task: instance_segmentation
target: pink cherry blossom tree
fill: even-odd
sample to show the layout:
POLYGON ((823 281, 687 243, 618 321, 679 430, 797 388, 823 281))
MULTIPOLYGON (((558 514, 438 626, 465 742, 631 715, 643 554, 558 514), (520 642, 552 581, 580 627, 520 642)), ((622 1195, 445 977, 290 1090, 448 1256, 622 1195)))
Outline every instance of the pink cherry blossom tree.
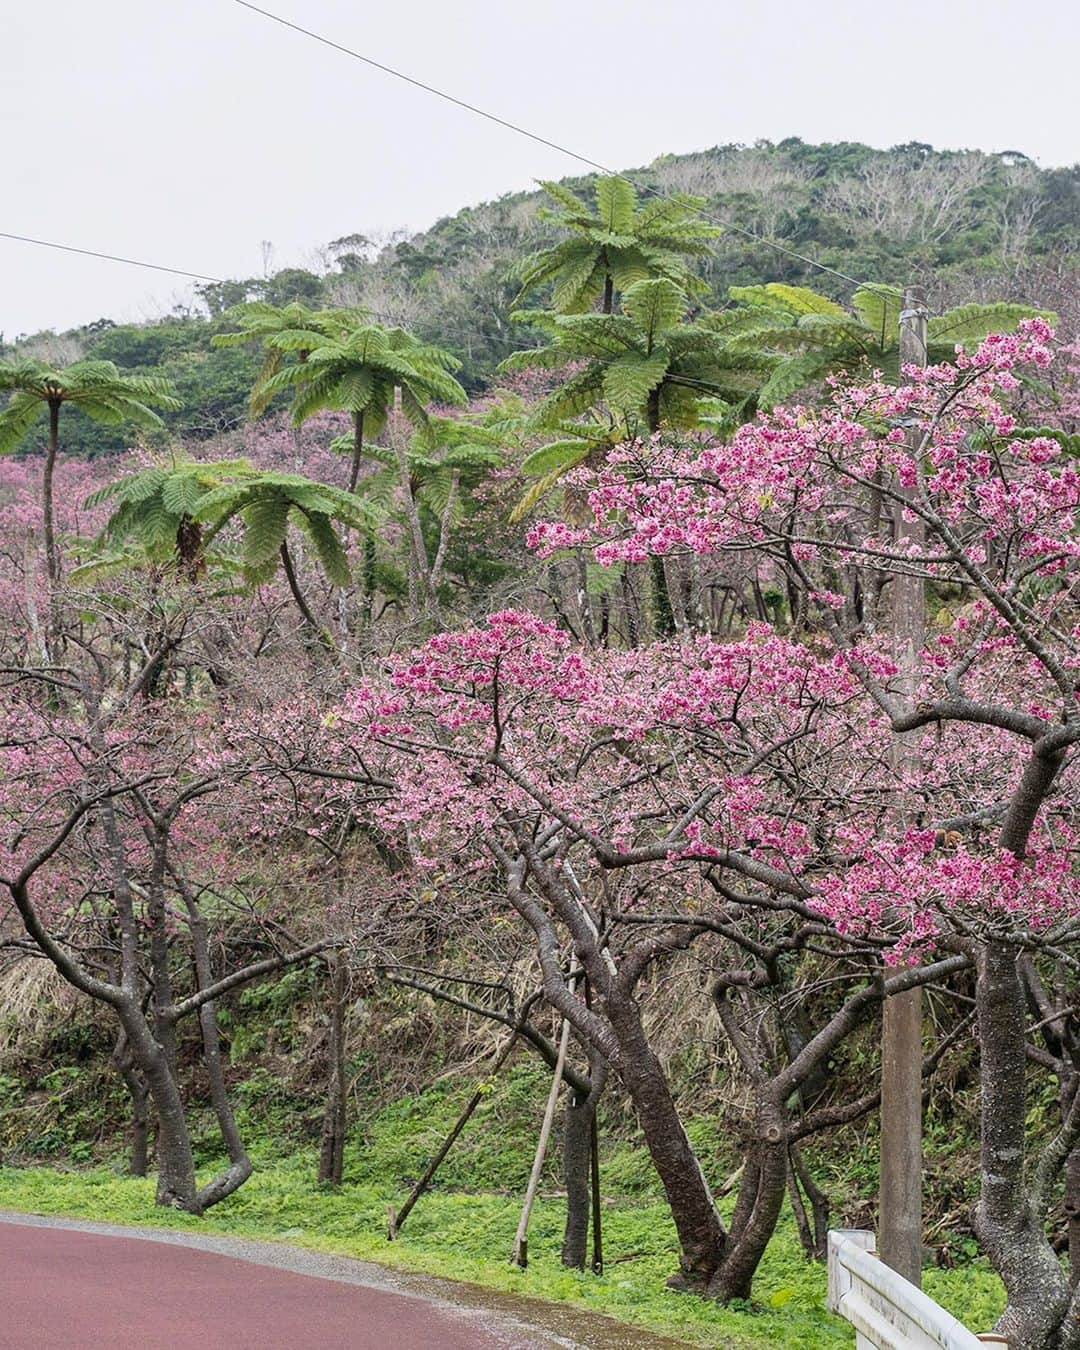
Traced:
POLYGON ((675 1285, 724 1299, 746 1296, 786 1194, 792 1148, 819 1131, 872 1110, 876 1096, 824 1104, 811 1086, 839 1045, 889 993, 939 979, 970 964, 968 954, 946 952, 889 973, 881 965, 893 937, 842 930, 824 916, 828 858, 849 848, 843 827, 853 791, 868 820, 880 809, 881 782, 852 787, 888 743, 888 728, 846 666, 758 625, 737 643, 701 638, 621 652, 580 647, 549 622, 527 612, 503 611, 476 628, 437 636, 349 695, 339 715, 298 717, 285 736, 274 722, 281 771, 356 785, 355 811, 379 829, 419 876, 402 875, 404 891, 435 884, 445 905, 456 891, 490 895, 531 933, 547 999, 616 1075, 631 1100, 670 1204, 682 1250, 675 1285), (648 1031, 645 986, 657 970, 692 948, 706 951, 711 997, 752 1090, 745 1172, 731 1224, 722 1222, 648 1031), (757 994, 791 996, 790 960, 816 947, 846 963, 842 994, 806 1036, 787 1036, 754 1006, 757 994), (587 977, 591 1001, 573 974, 576 964, 587 977))
POLYGON ((781 409, 739 430, 730 441, 689 449, 630 446, 582 485, 590 496, 592 523, 580 529, 542 523, 531 534, 536 548, 590 545, 601 562, 683 553, 711 560, 752 549, 781 570, 800 599, 788 619, 807 643, 830 646, 833 661, 859 683, 873 712, 896 736, 917 737, 917 772, 900 773, 886 754, 864 765, 857 790, 882 792, 876 815, 851 807, 841 829, 845 852, 819 881, 819 910, 841 931, 893 936, 898 961, 928 944, 967 955, 975 965, 983 1115, 981 1189, 976 1229, 1006 1287, 1010 1303, 999 1325, 1017 1345, 1039 1349, 1080 1344, 1076 1297, 1044 1232, 1047 1209, 1061 1170, 1080 1142, 1080 1098, 1066 1091, 1061 1129, 1034 1160, 1027 1155, 1025 1094, 1028 1007, 1052 1004, 1044 978, 1048 964, 1070 964, 1078 930, 1076 745, 1080 742, 1080 615, 1078 611, 1080 471, 1059 436, 1025 433, 1007 407, 1025 370, 1045 371, 1053 364, 1052 333, 1041 320, 1030 320, 1013 336, 994 336, 949 364, 907 371, 907 387, 837 384, 824 409, 781 409), (883 627, 884 602, 895 577, 923 576, 938 612, 912 692, 904 693, 883 627), (903 513, 922 523, 925 544, 897 543, 903 513))

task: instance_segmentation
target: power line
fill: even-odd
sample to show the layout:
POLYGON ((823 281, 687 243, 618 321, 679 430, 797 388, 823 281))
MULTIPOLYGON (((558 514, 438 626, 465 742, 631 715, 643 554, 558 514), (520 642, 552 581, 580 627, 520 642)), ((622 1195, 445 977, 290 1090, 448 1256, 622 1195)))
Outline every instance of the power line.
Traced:
MULTIPOLYGON (((646 183, 636 183, 632 178, 570 148, 435 87, 245 0, 233 0, 238 4, 272 21, 482 118, 575 160, 591 169, 625 182, 643 193, 664 200, 668 195, 646 183)), ((138 267, 203 282, 227 284, 222 278, 118 255, 0 230, 0 238, 138 267)), ((722 220, 701 207, 694 212, 723 230, 732 232, 858 287, 879 290, 873 283, 863 281, 771 238, 734 223, 722 220)))
POLYGON ((326 46, 355 59, 476 115, 574 159, 605 174, 612 173, 605 166, 521 126, 437 88, 302 26, 244 0, 234 0, 237 4, 326 46))
MULTIPOLYGON (((401 71, 245 0, 234 0, 235 3, 276 23, 495 124, 569 157, 607 176, 620 179, 648 195, 666 199, 668 195, 647 184, 634 182, 632 178, 574 150, 401 71)), ((873 283, 862 281, 768 237, 728 221, 722 220, 703 209, 697 209, 696 214, 725 230, 733 232, 824 272, 837 277, 856 287, 877 290, 873 283)))
POLYGON ((67 252, 131 265, 201 281, 223 284, 222 279, 162 265, 121 256, 3 231, 0 231, 0 238, 8 239, 67 252))

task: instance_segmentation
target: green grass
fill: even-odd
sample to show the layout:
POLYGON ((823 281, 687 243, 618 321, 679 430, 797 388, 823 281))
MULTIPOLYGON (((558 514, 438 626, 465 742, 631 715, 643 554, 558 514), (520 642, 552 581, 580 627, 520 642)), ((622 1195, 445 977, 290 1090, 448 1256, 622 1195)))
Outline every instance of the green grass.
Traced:
MULTIPOLYGON (((152 1182, 124 1177, 105 1166, 86 1171, 58 1171, 44 1168, 0 1169, 0 1207, 29 1212, 222 1233, 281 1241, 378 1261, 402 1269, 473 1282, 492 1289, 572 1304, 698 1345, 743 1350, 821 1350, 853 1344, 850 1330, 825 1311, 825 1269, 804 1260, 790 1219, 783 1221, 758 1274, 753 1304, 723 1308, 665 1290, 664 1281, 676 1266, 674 1232, 664 1206, 653 1200, 613 1202, 606 1210, 604 1238, 607 1269, 603 1277, 565 1271, 558 1260, 564 1206, 557 1200, 540 1200, 533 1215, 528 1271, 511 1268, 507 1259, 518 1217, 518 1198, 501 1194, 434 1190, 417 1205, 396 1244, 385 1241, 386 1205, 402 1196, 368 1181, 350 1181, 337 1193, 316 1186, 314 1156, 299 1155, 263 1165, 239 1193, 200 1220, 154 1207, 152 1182)), ((980 1266, 960 1270, 927 1272, 927 1291, 978 1331, 989 1327, 1001 1303, 997 1279, 980 1266)))

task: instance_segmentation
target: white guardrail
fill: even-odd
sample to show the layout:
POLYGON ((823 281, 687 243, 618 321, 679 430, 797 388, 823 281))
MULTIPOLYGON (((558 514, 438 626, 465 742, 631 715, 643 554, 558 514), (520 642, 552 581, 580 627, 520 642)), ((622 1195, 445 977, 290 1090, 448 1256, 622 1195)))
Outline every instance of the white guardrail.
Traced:
POLYGON ((896 1273, 876 1257, 874 1233, 860 1230, 838 1230, 828 1233, 828 1307, 855 1327, 857 1350, 982 1350, 987 1344, 1008 1345, 1007 1340, 994 1334, 977 1336, 925 1294, 896 1273))

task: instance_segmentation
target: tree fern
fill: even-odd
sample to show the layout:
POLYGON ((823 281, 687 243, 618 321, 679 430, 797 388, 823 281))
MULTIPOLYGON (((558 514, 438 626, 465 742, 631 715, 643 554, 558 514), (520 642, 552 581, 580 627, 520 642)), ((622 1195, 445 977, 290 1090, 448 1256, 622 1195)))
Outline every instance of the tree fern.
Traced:
MULTIPOLYGON (((777 355, 776 367, 761 388, 759 403, 763 409, 785 401, 830 374, 873 368, 881 371, 885 379, 896 383, 901 377, 899 353, 899 323, 904 297, 897 287, 878 285, 859 287, 852 297, 852 313, 806 288, 770 283, 758 286, 730 288, 729 294, 741 307, 724 315, 743 315, 749 326, 733 345, 755 345, 777 355)), ((993 331, 1012 331, 1021 319, 1041 313, 1052 320, 1054 316, 1020 304, 967 305, 928 319, 928 356, 931 362, 952 360, 956 342, 977 342, 993 331)))
POLYGON ((700 218, 704 200, 681 194, 650 200, 639 206, 635 187, 622 176, 599 176, 595 181, 595 206, 559 183, 545 182, 541 185, 562 210, 544 213, 555 225, 569 232, 571 237, 525 258, 513 271, 522 285, 515 303, 519 305, 536 288, 552 284, 552 305, 559 314, 585 313, 600 299, 605 313, 613 311, 615 291, 625 292, 637 282, 654 277, 666 277, 686 292, 703 290, 703 283, 688 269, 684 257, 706 253, 719 229, 700 218))

